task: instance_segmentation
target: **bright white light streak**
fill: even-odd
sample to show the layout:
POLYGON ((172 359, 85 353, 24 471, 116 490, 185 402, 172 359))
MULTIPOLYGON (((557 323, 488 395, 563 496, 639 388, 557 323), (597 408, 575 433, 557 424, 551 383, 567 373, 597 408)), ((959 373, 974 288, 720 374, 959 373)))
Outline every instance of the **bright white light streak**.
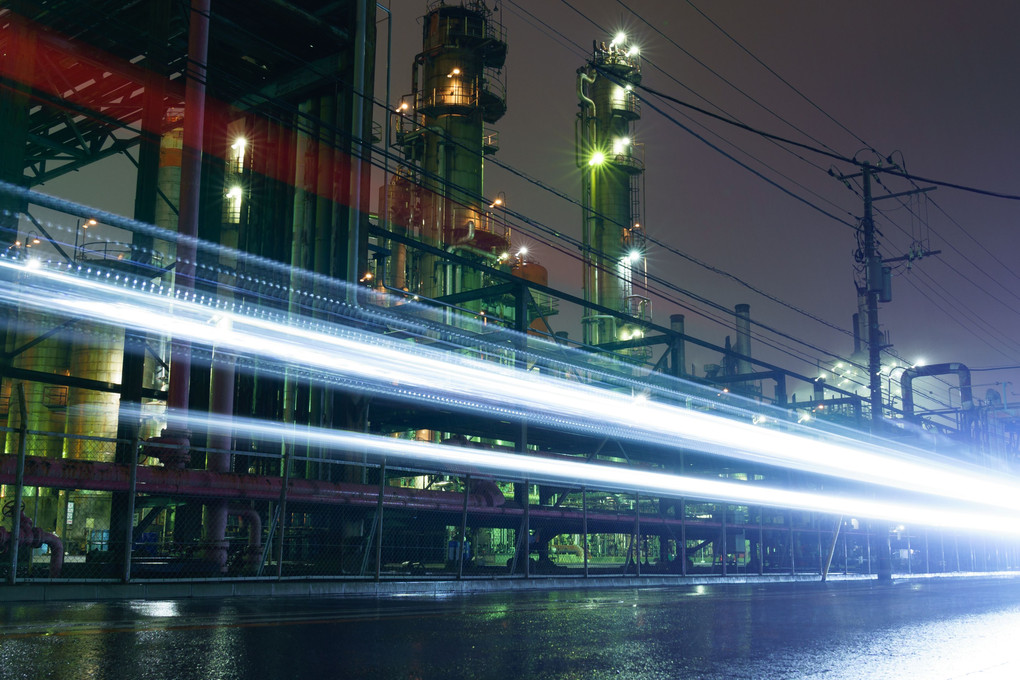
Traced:
POLYGON ((863 497, 796 491, 743 482, 685 476, 591 463, 475 449, 373 435, 204 414, 191 414, 187 420, 187 427, 203 426, 211 432, 228 434, 237 429, 260 439, 290 444, 308 445, 362 455, 373 462, 397 458, 439 468, 451 474, 492 476, 500 478, 577 487, 583 485, 594 489, 785 508, 916 525, 1020 536, 1020 517, 1016 514, 989 514, 988 509, 948 505, 944 502, 906 503, 863 497))
POLYGON ((631 436, 666 446, 699 450, 735 458, 998 507, 1012 511, 1020 510, 1020 486, 1013 480, 997 478, 970 469, 904 455, 889 449, 817 433, 810 437, 775 430, 649 400, 638 400, 609 390, 551 378, 342 327, 334 327, 330 333, 231 312, 141 291, 112 286, 46 269, 29 271, 14 263, 0 261, 0 265, 22 271, 23 283, 36 282, 31 286, 0 283, 0 298, 17 300, 19 304, 168 335, 331 374, 364 380, 398 395, 413 390, 506 408, 541 413, 543 418, 561 422, 564 428, 618 433, 622 428, 631 436))

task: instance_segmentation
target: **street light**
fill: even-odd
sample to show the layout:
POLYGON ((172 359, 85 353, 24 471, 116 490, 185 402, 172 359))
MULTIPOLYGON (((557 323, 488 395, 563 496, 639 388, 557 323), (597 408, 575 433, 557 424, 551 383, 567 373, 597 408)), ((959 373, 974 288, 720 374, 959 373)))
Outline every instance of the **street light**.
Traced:
MULTIPOLYGON (((893 373, 897 370, 902 370, 904 371, 912 367, 904 365, 899 366, 895 366, 889 369, 888 375, 886 376, 887 382, 887 387, 886 391, 888 396, 888 407, 891 416, 895 409, 894 400, 897 395, 893 395, 892 390, 893 373)), ((902 398, 902 388, 899 396, 902 398)))
POLYGON ((506 201, 505 192, 500 191, 495 199, 489 206, 490 209, 501 209, 502 213, 502 217, 501 224, 504 230, 504 239, 509 244, 511 234, 509 225, 506 218, 506 201))
MULTIPOLYGON (((74 257, 76 262, 79 258, 79 231, 82 229, 86 229, 91 226, 95 226, 99 223, 94 219, 89 219, 83 225, 80 219, 77 223, 75 234, 74 257)), ((81 249, 84 250, 84 239, 83 237, 81 249)))

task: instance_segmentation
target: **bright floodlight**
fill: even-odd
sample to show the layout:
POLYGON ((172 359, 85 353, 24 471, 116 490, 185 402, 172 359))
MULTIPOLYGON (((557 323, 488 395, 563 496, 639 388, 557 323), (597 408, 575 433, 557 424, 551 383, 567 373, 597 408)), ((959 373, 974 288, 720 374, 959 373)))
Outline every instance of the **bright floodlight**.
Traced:
POLYGON ((628 255, 628 259, 633 262, 634 261, 638 261, 641 259, 641 255, 640 251, 636 250, 632 250, 628 255))
POLYGON ((228 191, 227 196, 233 199, 239 199, 242 194, 242 190, 240 186, 234 186, 228 191))
POLYGON ((527 254, 528 250, 526 246, 522 246, 518 251, 518 256, 523 256, 527 254))
POLYGON ((627 57, 633 57, 638 56, 639 52, 639 48, 636 46, 631 46, 629 50, 625 53, 627 57))
POLYGON ((622 45, 626 40, 626 36, 624 32, 618 32, 612 41, 611 46, 622 45))
POLYGON ((595 151, 592 155, 589 161, 589 165, 594 167, 603 164, 605 161, 605 154, 600 151, 595 151))

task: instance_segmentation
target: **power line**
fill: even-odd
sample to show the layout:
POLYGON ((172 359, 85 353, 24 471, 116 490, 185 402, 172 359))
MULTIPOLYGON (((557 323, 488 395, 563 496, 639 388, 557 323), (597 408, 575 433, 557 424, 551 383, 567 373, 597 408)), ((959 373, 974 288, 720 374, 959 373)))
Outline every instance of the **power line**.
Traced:
POLYGON ((868 148, 872 148, 868 143, 820 107, 806 95, 767 65, 706 14, 690 0, 685 0, 693 9, 731 41, 769 72, 827 118, 868 148))

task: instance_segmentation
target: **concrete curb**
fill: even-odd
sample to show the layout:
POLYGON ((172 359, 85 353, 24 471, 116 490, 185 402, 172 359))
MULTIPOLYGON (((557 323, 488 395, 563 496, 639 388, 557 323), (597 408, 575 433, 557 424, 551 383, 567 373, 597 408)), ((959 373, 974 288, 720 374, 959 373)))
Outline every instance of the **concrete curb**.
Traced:
MULTIPOLYGON (((172 581, 122 583, 114 582, 27 582, 12 586, 0 586, 0 602, 147 600, 205 598, 256 597, 296 597, 347 596, 351 597, 432 596, 474 593, 597 588, 649 588, 731 584, 807 583, 821 581, 818 574, 803 575, 697 576, 589 577, 550 577, 444 580, 367 580, 357 581, 296 579, 292 580, 172 581)), ((1018 578, 1020 572, 955 572, 940 574, 893 574, 893 580, 959 578, 1018 578)), ((877 580, 875 575, 829 574, 830 582, 877 580)))

